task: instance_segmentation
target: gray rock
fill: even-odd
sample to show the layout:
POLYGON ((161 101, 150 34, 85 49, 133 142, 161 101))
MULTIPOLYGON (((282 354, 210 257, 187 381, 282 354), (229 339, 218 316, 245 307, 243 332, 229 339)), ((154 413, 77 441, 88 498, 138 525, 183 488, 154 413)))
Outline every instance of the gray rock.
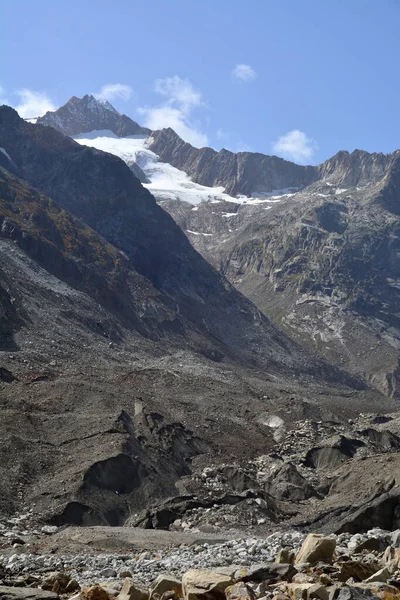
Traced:
POLYGON ((100 571, 99 574, 102 577, 110 578, 114 578, 117 577, 117 573, 115 569, 111 568, 105 568, 100 571))
POLYGON ((48 591, 41 590, 36 588, 19 588, 4 586, 0 586, 0 599, 3 600, 54 600, 58 599, 58 594, 48 591))

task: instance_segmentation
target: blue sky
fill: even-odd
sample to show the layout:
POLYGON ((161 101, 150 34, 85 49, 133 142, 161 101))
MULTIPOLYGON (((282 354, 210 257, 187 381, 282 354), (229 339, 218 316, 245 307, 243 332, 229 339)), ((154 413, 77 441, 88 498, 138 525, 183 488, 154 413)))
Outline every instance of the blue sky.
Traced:
POLYGON ((400 0, 183 0, 14 0, 0 0, 1 68, 0 72, 1 100, 19 108, 20 114, 30 116, 66 102, 71 96, 97 93, 107 97, 118 110, 151 127, 173 126, 183 137, 197 145, 279 154, 297 162, 317 164, 342 149, 390 152, 400 147, 399 93, 400 44, 399 40, 400 0))

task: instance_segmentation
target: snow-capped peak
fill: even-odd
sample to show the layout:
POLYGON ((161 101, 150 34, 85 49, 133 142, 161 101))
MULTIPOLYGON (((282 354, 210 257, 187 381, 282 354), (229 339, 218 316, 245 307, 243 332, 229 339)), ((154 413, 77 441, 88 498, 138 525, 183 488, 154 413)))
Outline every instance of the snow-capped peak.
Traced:
POLYGON ((97 98, 92 95, 87 95, 82 98, 82 102, 85 102, 86 106, 89 110, 97 112, 105 109, 111 111, 119 116, 121 114, 104 98, 97 98))
POLYGON ((37 123, 54 127, 66 135, 73 136, 78 135, 84 132, 96 130, 110 130, 122 137, 133 135, 147 135, 151 132, 147 128, 143 128, 127 116, 120 114, 105 98, 97 98, 92 95, 86 95, 81 98, 73 96, 67 103, 54 112, 48 112, 42 117, 38 118, 37 123))
POLYGON ((121 114, 104 98, 97 98, 97 102, 100 104, 105 108, 117 114, 121 114))

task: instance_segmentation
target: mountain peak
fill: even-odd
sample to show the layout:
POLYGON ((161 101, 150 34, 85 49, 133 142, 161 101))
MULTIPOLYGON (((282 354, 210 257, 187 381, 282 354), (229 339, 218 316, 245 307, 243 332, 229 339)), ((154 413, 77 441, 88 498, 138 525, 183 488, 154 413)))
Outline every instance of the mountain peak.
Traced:
POLYGON ((56 129, 65 135, 74 136, 96 130, 109 130, 121 137, 125 137, 131 135, 149 135, 150 130, 142 127, 137 123, 125 115, 121 114, 105 99, 96 98, 95 96, 86 94, 81 99, 75 96, 71 97, 69 101, 54 112, 48 112, 37 120, 37 123, 50 126, 56 129))

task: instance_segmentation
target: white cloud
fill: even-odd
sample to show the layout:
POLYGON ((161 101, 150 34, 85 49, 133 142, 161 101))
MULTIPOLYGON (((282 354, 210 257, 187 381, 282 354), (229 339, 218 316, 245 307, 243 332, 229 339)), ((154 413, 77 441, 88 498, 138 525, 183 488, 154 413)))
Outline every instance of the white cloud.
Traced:
POLYGON ((189 112, 194 107, 203 105, 202 97, 200 92, 194 89, 192 85, 188 80, 184 80, 177 76, 161 79, 157 79, 154 84, 154 88, 156 92, 166 97, 169 103, 178 105, 183 112, 189 112))
POLYGON ((111 102, 116 99, 121 99, 126 101, 130 99, 132 95, 133 91, 131 86, 118 83, 113 84, 105 84, 98 93, 95 93, 94 96, 99 99, 105 99, 111 102))
POLYGON ((305 163, 311 160, 315 152, 318 148, 316 141, 308 137, 305 133, 295 129, 280 137, 276 141, 273 146, 273 151, 281 155, 286 158, 302 163, 305 163))
POLYGON ((14 107, 22 118, 29 118, 41 116, 47 112, 56 110, 56 107, 45 92, 38 92, 24 88, 16 92, 20 99, 19 103, 14 107))
POLYGON ((253 81, 257 76, 256 71, 250 66, 246 64, 237 64, 232 72, 232 76, 239 81, 243 83, 253 81))
POLYGON ((205 105, 201 93, 193 88, 192 84, 188 80, 184 80, 177 76, 161 79, 157 79, 154 83, 154 88, 156 92, 165 98, 165 102, 159 106, 153 107, 141 107, 137 111, 146 118, 144 125, 154 130, 170 127, 176 131, 176 133, 186 141, 197 147, 202 147, 208 145, 208 140, 207 135, 201 132, 199 124, 193 121, 191 115, 193 110, 205 105))

